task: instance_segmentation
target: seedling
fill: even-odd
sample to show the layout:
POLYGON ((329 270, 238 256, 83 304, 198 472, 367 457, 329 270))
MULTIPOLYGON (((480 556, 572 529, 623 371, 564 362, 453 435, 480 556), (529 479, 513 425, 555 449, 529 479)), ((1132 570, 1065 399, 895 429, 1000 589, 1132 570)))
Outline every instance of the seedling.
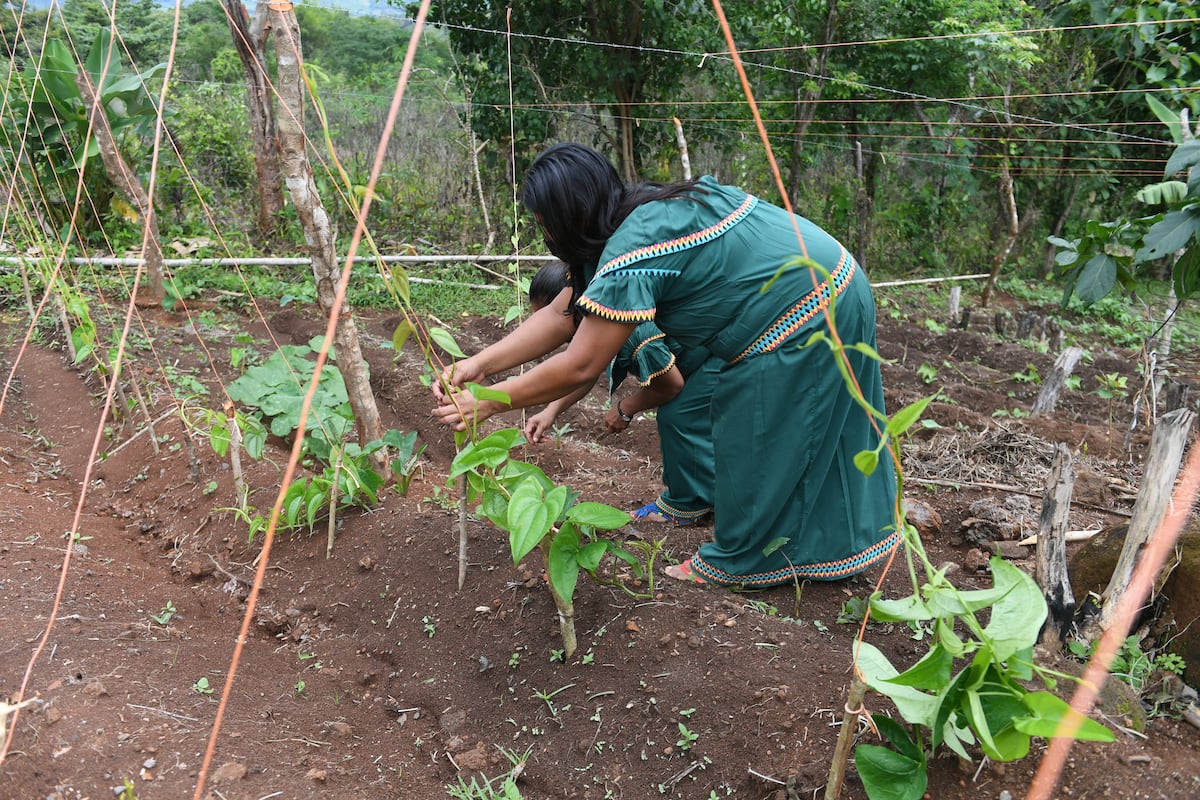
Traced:
POLYGON ((917 372, 918 378, 924 383, 928 384, 933 382, 937 377, 938 373, 937 368, 927 363, 922 363, 917 372))
POLYGON ((208 695, 213 694, 213 690, 210 685, 207 677, 200 677, 193 683, 192 688, 196 693, 208 695))
POLYGON ((1035 365, 1029 362, 1026 367, 1025 371, 1016 373, 1011 376, 1013 380, 1019 383, 1025 383, 1036 384, 1041 382, 1041 377, 1035 365))
POLYGON ((535 691, 534 696, 544 701, 549 709, 551 716, 557 718, 558 714, 558 709, 552 701, 555 696, 568 689, 572 688, 576 685, 573 682, 551 692, 547 693, 535 691))
POLYGON ((682 722, 678 724, 680 736, 676 743, 680 750, 685 752, 690 750, 700 735, 692 731, 682 722))
POLYGON ((569 423, 563 423, 563 424, 552 427, 552 432, 556 449, 561 449, 563 438, 574 431, 573 426, 569 423))
POLYGON ((437 628, 436 627, 437 620, 430 616, 425 616, 422 618, 423 626, 423 631, 429 639, 435 636, 437 628))
POLYGON ((151 614, 150 618, 160 625, 166 626, 177 612, 171 600, 167 600, 158 615, 151 614))
POLYGON ((298 679, 294 685, 294 692, 297 697, 302 695, 306 688, 306 682, 302 679, 298 679))

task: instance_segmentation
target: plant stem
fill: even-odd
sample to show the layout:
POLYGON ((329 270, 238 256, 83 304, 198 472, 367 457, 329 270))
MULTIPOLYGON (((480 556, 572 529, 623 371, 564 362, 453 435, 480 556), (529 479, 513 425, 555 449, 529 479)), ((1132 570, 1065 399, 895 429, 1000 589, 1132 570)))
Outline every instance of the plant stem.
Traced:
MULTIPOLYGON (((560 631, 564 646, 564 660, 569 659, 577 649, 577 642, 574 621, 574 612, 573 603, 561 597, 554 586, 553 581, 548 580, 547 584, 558 612, 560 631)), ((550 545, 551 535, 542 538, 538 546, 548 570, 550 562, 550 545)))
POLYGON ((855 670, 852 677, 842 724, 831 765, 824 800, 840 800, 850 749, 865 695, 866 685, 855 670))

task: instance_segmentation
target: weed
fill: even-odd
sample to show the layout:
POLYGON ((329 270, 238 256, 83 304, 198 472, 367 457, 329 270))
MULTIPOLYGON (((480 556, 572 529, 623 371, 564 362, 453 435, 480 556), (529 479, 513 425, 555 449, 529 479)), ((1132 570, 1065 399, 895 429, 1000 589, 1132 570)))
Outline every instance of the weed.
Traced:
MULTIPOLYGON (((551 716, 557 718, 559 710, 552 701, 555 696, 568 689, 572 688, 576 685, 572 683, 564 686, 552 692, 547 693, 535 691, 533 696, 543 700, 546 704, 551 714, 551 716)), ((569 705, 562 710, 569 709, 569 705)))
POLYGON ((456 800, 522 800, 522 796, 517 786, 517 782, 524 769, 533 748, 531 748, 520 754, 499 746, 499 750, 508 760, 510 765, 506 772, 491 779, 483 778, 481 783, 479 778, 473 777, 468 785, 460 776, 457 783, 446 787, 450 797, 456 800))
POLYGON ((690 730, 684 723, 680 722, 678 725, 680 736, 676 743, 680 750, 685 752, 690 750, 699 738, 699 734, 690 730))
POLYGON ((149 615, 152 620, 160 625, 166 626, 177 613, 172 601, 167 600, 158 615, 149 615))
POLYGON ((1035 365, 1031 363, 1027 363, 1026 369, 1022 372, 1014 373, 1011 377, 1014 381, 1024 384, 1037 384, 1041 382, 1041 377, 1035 365))
POLYGON ((936 380, 938 373, 937 368, 927 363, 922 363, 916 372, 918 377, 924 384, 929 384, 936 380))
POLYGON ((563 423, 563 424, 552 427, 552 432, 555 444, 555 449, 561 449, 563 439, 574 430, 572 425, 569 423, 563 423))

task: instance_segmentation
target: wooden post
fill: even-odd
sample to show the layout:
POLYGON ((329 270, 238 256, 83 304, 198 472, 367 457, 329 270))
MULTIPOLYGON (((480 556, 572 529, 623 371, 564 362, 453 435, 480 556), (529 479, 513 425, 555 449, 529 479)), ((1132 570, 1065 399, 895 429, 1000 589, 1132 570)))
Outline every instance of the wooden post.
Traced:
POLYGON ((960 319, 960 308, 961 286, 955 285, 951 287, 949 294, 948 309, 949 323, 954 326, 958 326, 960 319))
POLYGON ((1071 455, 1066 445, 1059 443, 1056 447, 1043 502, 1036 551, 1036 580, 1043 593, 1049 612, 1048 624, 1041 636, 1043 644, 1050 644, 1056 636, 1058 645, 1063 644, 1073 622, 1075 603, 1067 569, 1065 546, 1066 531, 1069 526, 1069 513, 1074 481, 1071 455))
POLYGON ((678 118, 673 118, 676 135, 677 143, 680 150, 680 157, 684 180, 690 180, 692 176, 687 143, 681 122, 678 118))
POLYGON ((1032 407, 1032 413, 1036 415, 1052 412, 1057 402, 1058 397, 1082 354, 1082 349, 1078 347, 1068 347, 1059 354, 1052 370, 1043 383, 1041 390, 1032 407))
POLYGON ((1102 594, 1102 608, 1099 620, 1100 629, 1107 630, 1113 622, 1120 596, 1126 591, 1140 552, 1165 515, 1182 458, 1184 446, 1196 415, 1188 409, 1179 409, 1163 415, 1153 433, 1143 479, 1133 511, 1123 549, 1108 585, 1102 594))

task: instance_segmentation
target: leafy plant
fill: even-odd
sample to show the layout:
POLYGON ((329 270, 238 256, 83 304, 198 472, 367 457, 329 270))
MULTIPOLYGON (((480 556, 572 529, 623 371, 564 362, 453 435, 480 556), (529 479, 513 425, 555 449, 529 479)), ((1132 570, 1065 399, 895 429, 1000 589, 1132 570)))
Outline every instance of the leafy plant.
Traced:
MULTIPOLYGON (((233 401, 259 409, 268 420, 271 433, 284 439, 297 433, 303 401, 316 364, 308 357, 322 349, 323 337, 314 337, 306 346, 283 345, 262 364, 252 367, 228 386, 228 394, 233 401)), ((326 363, 322 369, 306 422, 305 451, 323 450, 325 455, 342 441, 355 424, 342 376, 335 366, 326 363)))
POLYGON ((922 363, 917 371, 918 378, 924 383, 928 384, 933 382, 937 378, 938 372, 937 368, 927 363, 922 363))
MULTIPOLYGON (((627 563, 639 579, 643 574, 641 562, 625 549, 600 536, 598 531, 619 529, 630 521, 629 515, 613 507, 593 502, 578 502, 577 495, 567 487, 554 484, 539 467, 511 458, 511 450, 524 442, 522 431, 510 428, 500 430, 463 446, 451 464, 448 487, 460 476, 466 475, 469 499, 479 502, 478 512, 507 532, 514 564, 519 564, 534 548, 540 550, 546 565, 550 590, 558 611, 565 656, 569 658, 575 651, 574 611, 572 600, 580 570, 594 576, 605 556, 610 555, 627 563)), ((468 388, 480 399, 503 397, 502 393, 469 383, 468 388)))
MULTIPOLYGON (((929 652, 901 673, 878 648, 862 640, 855 645, 856 682, 892 699, 904 724, 877 714, 873 721, 890 746, 858 744, 854 758, 869 799, 919 800, 927 788, 927 756, 943 745, 965 760, 971 759, 966 747, 978 744, 986 756, 1000 762, 1025 757, 1033 737, 1057 735, 1060 722, 1069 718, 1078 723, 1077 738, 1111 742, 1111 731, 1074 711, 1049 691, 1032 691, 1026 687, 1036 676, 1051 688, 1055 678, 1033 664, 1032 656, 1047 610, 1041 591, 1030 576, 997 556, 990 561, 994 585, 988 589, 961 591, 929 560, 915 527, 906 523, 897 507, 897 525, 902 525, 912 595, 896 600, 884 599, 880 591, 870 595, 870 611, 875 620, 914 624, 929 630, 929 652), (987 625, 977 616, 987 610, 987 625)), ((883 448, 891 446, 890 456, 900 450, 895 444, 915 424, 933 397, 917 401, 889 417, 866 402, 848 369, 847 350, 881 361, 874 349, 863 343, 840 344, 820 331, 809 338, 809 345, 822 341, 830 347, 847 388, 862 408, 882 427, 878 448, 856 454, 853 463, 865 474, 873 473, 883 448)), ((897 468, 897 498, 903 497, 903 473, 897 468)), ((833 317, 835 303, 830 303, 829 314, 833 317)), ((840 757, 835 753, 835 771, 840 757)))
POLYGON ((1011 378, 1018 383, 1025 383, 1036 384, 1041 382, 1041 377, 1035 365, 1029 362, 1024 371, 1012 374, 1011 378))
POLYGON ((193 683, 192 688, 194 691, 200 694, 212 694, 213 690, 207 677, 200 677, 193 683))
POLYGON ((522 800, 522 796, 517 785, 517 781, 523 772, 532 749, 520 754, 499 746, 500 751, 509 762, 509 768, 502 774, 490 779, 472 777, 468 785, 461 776, 457 779, 457 783, 446 787, 450 796, 456 800, 522 800))
MULTIPOLYGON (((913 595, 897 600, 885 600, 878 592, 871 597, 872 616, 881 621, 928 623, 932 630, 929 653, 900 673, 876 647, 860 642, 856 660, 868 687, 892 699, 909 729, 878 715, 874 720, 893 748, 859 744, 854 757, 869 797, 918 798, 925 792, 926 747, 933 752, 942 744, 962 758, 971 759, 966 748, 977 743, 985 755, 998 762, 1023 758, 1029 751, 1031 738, 1053 736, 1062 720, 1074 717, 1079 724, 1077 738, 1111 742, 1112 733, 1092 720, 1079 716, 1061 699, 1047 691, 1030 691, 1025 685, 1036 677, 1052 688, 1055 678, 1032 663, 1032 652, 1047 612, 1040 589, 1027 574, 997 556, 991 560, 993 587, 968 591, 956 589, 919 551, 927 579, 913 595), (978 613, 990 609, 987 626, 980 623, 978 613), (961 659, 967 662, 955 673, 955 662, 961 659)), ((911 543, 916 532, 908 531, 911 543)))
POLYGON ((680 750, 685 752, 690 750, 699 738, 699 734, 690 730, 684 723, 680 722, 678 726, 680 737, 676 743, 680 750))
POLYGON ((167 600, 158 615, 149 615, 152 620, 160 625, 166 626, 170 620, 178 613, 171 600, 167 600))
POLYGON ((563 439, 574 430, 572 425, 569 423, 562 423, 564 424, 554 426, 552 432, 555 444, 555 449, 561 449, 563 439))

